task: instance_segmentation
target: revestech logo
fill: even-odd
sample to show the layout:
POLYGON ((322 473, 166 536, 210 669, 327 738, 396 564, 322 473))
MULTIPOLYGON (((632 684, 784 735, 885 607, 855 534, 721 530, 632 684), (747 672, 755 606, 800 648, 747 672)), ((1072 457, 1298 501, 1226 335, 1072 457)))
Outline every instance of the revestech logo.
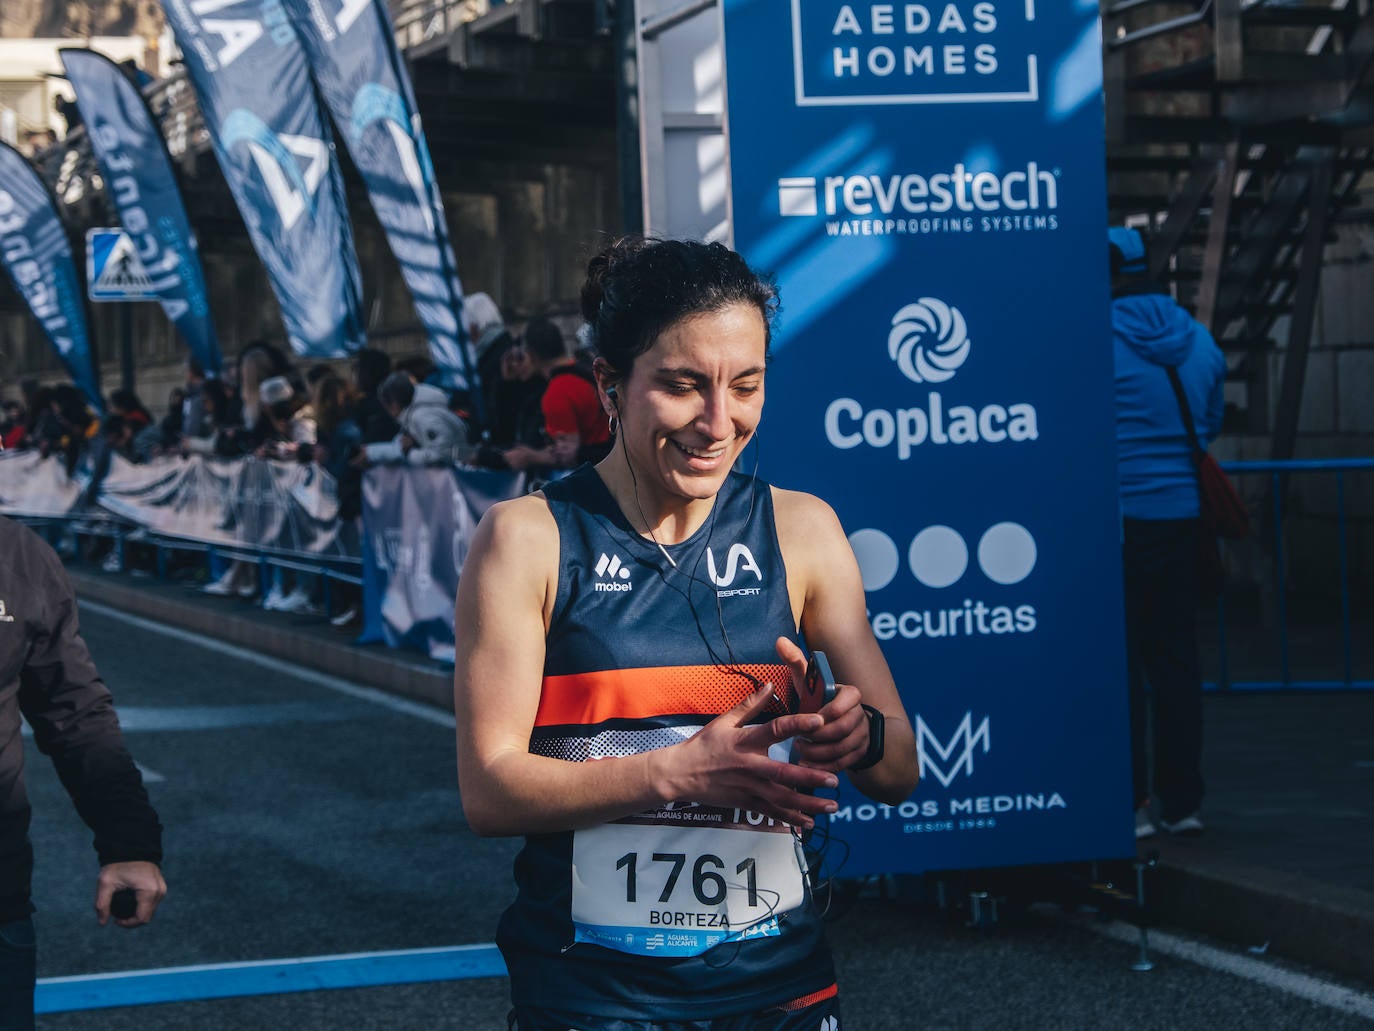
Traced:
POLYGON ((1060 170, 1031 160, 1023 166, 999 174, 989 170, 971 171, 961 161, 948 170, 885 174, 848 174, 787 177, 778 180, 779 214, 784 217, 826 217, 826 235, 837 236, 1057 230, 1060 192, 1060 170))

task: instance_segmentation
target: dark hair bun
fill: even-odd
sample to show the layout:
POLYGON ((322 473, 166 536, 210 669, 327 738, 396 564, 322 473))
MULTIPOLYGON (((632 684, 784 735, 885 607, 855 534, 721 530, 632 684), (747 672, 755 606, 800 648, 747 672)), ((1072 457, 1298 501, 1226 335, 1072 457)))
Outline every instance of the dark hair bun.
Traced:
POLYGON ((766 343, 771 337, 771 324, 778 304, 774 287, 750 268, 740 255, 721 244, 627 236, 620 238, 590 260, 581 293, 581 308, 598 355, 621 374, 628 374, 636 357, 649 349, 664 330, 683 319, 741 304, 755 307, 764 323, 766 343))
POLYGON ((638 236, 624 236, 619 238, 589 261, 585 280, 581 289, 580 299, 582 316, 588 324, 595 325, 605 289, 606 280, 614 268, 650 246, 651 240, 638 236))

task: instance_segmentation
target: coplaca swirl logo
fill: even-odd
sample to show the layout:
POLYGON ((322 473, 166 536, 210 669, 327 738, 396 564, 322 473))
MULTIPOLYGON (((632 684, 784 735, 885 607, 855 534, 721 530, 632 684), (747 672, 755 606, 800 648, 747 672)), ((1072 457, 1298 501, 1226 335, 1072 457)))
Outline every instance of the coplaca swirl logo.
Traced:
POLYGON ((889 354, 904 375, 914 382, 940 383, 950 379, 967 358, 971 347, 964 318, 959 310, 936 298, 924 297, 917 302, 902 307, 893 318, 888 341, 889 354))

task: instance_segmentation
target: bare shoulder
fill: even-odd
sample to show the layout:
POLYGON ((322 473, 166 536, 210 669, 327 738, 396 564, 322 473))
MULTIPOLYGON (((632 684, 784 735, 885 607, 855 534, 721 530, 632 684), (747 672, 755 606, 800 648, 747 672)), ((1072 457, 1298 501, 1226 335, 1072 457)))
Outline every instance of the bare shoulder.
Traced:
POLYGON ((809 595, 817 574, 824 573, 829 576, 852 561, 852 552, 838 517, 829 504, 814 495, 773 487, 774 515, 778 542, 789 573, 789 581, 797 598, 809 595))
POLYGON ((813 616, 818 603, 824 610, 836 598, 844 599, 846 605, 858 598, 858 612, 862 614, 862 587, 856 560, 837 515, 828 503, 812 494, 772 488, 777 539, 787 571, 788 586, 794 614, 799 625, 804 625, 809 611, 813 616))
POLYGON ((489 557, 504 562, 515 561, 536 566, 555 563, 558 551, 558 532, 556 522, 543 495, 533 494, 497 503, 487 510, 479 524, 470 557, 489 557))
POLYGON ((839 519, 830 505, 815 495, 803 492, 788 490, 771 486, 776 526, 780 540, 785 544, 802 541, 810 545, 827 544, 832 538, 844 536, 839 519))
POLYGON ((491 524, 491 532, 507 533, 529 531, 552 530, 557 527, 547 501, 542 493, 534 493, 496 503, 489 508, 482 518, 482 525, 491 524))

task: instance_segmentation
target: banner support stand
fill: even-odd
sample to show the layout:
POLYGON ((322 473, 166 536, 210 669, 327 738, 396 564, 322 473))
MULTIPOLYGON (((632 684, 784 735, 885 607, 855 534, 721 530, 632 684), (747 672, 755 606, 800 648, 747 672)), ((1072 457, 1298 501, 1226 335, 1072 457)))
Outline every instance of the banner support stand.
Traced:
POLYGON ((121 377, 122 388, 130 392, 135 392, 135 368, 134 363, 132 306, 130 302, 119 303, 120 315, 121 339, 120 347, 121 377))

